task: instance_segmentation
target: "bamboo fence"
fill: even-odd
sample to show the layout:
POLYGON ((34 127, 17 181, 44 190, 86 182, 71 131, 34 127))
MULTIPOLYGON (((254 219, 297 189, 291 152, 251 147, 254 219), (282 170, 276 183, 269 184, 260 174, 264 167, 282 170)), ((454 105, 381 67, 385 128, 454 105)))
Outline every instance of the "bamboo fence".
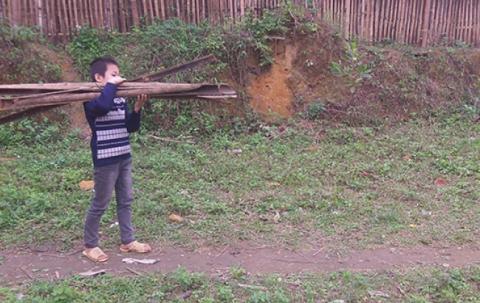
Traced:
MULTIPOLYGON (((248 11, 258 16, 266 9, 275 9, 289 0, 0 0, 0 17, 15 25, 38 26, 46 36, 67 39, 81 26, 88 25, 95 27, 126 32, 133 27, 143 24, 149 24, 155 20, 164 20, 170 18, 179 18, 187 22, 196 24, 205 20, 215 24, 222 23, 228 20, 235 22, 241 19, 248 11)), ((480 45, 480 0, 291 0, 297 5, 304 7, 314 14, 337 25, 347 38, 357 37, 364 40, 377 42, 387 40, 423 46, 460 41, 476 46, 480 45)))

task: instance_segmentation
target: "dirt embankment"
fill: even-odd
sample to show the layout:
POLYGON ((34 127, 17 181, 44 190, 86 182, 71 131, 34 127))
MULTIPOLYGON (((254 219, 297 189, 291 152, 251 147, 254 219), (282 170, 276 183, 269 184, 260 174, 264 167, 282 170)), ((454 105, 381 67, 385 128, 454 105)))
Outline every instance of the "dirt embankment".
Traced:
MULTIPOLYGON (((78 82, 82 80, 80 76, 74 67, 72 60, 66 54, 57 52, 47 47, 40 45, 36 45, 35 48, 45 57, 52 63, 61 67, 61 80, 65 82, 78 82)), ((90 131, 84 115, 83 105, 80 103, 73 103, 68 105, 61 107, 60 111, 65 113, 68 118, 69 126, 72 129, 79 130, 81 138, 86 138, 90 135, 90 131)), ((55 121, 64 122, 64 116, 57 110, 52 110, 43 114, 50 119, 55 121)))
POLYGON ((309 104, 316 103, 322 111, 319 116, 323 118, 346 121, 355 124, 368 124, 383 121, 397 121, 409 119, 413 115, 419 115, 473 101, 478 91, 477 85, 480 74, 480 49, 457 49, 442 47, 427 49, 421 49, 404 46, 376 46, 359 44, 342 39, 329 25, 321 25, 315 35, 290 37, 275 44, 275 60, 271 67, 259 75, 250 74, 247 91, 252 109, 257 112, 267 121, 272 121, 293 116, 309 110, 309 104))

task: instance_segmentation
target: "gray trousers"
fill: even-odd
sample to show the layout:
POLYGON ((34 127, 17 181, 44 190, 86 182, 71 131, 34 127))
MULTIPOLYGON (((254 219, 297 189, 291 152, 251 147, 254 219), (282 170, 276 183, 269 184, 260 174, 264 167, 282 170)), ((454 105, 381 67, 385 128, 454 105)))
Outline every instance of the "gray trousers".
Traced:
POLYGON ((108 166, 96 167, 94 170, 94 195, 91 201, 91 205, 86 216, 84 230, 84 241, 87 248, 97 247, 99 240, 99 227, 101 218, 108 206, 114 189, 115 191, 117 205, 116 206, 122 244, 127 244, 135 240, 134 235, 134 231, 131 220, 131 206, 133 199, 132 177, 131 173, 132 167, 132 159, 130 158, 108 166))

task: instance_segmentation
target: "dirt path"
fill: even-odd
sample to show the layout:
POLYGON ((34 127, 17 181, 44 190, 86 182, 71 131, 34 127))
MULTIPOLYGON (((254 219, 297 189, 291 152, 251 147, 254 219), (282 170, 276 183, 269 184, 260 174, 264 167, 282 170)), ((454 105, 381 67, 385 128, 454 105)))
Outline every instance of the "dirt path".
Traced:
POLYGON ((213 276, 227 272, 229 267, 237 265, 243 267, 251 274, 264 273, 277 273, 328 272, 345 270, 354 271, 377 271, 412 268, 422 266, 462 267, 469 265, 480 264, 480 248, 470 247, 441 248, 429 247, 399 248, 384 248, 372 250, 354 251, 342 256, 327 254, 321 250, 295 251, 265 247, 247 247, 243 244, 242 247, 206 248, 195 251, 189 251, 181 248, 169 247, 143 256, 127 254, 122 254, 118 251, 105 251, 112 257, 106 264, 97 265, 85 259, 78 250, 69 254, 63 254, 48 252, 31 252, 21 253, 10 251, 1 252, 0 279, 0 285, 16 284, 35 279, 49 280, 60 279, 93 269, 103 269, 114 275, 120 275, 150 272, 171 272, 181 265, 191 271, 204 272, 213 276), (152 258, 160 261, 153 265, 133 264, 124 264, 121 259, 126 257, 141 258, 152 258))

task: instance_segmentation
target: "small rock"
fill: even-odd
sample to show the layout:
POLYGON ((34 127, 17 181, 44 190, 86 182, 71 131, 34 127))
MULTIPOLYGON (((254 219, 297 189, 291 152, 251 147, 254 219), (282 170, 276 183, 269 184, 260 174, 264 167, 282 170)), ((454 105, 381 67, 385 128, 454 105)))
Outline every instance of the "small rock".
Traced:
POLYGON ((275 211, 275 214, 273 218, 274 223, 279 223, 280 221, 280 217, 281 219, 280 213, 277 211, 275 211))
POLYGON ((330 301, 329 303, 345 303, 345 300, 339 299, 335 299, 337 300, 330 301))
POLYGON ((230 149, 228 152, 232 154, 237 154, 237 155, 242 153, 243 151, 242 149, 238 148, 236 149, 230 149))
POLYGON ((441 177, 437 178, 434 182, 434 184, 438 187, 442 187, 446 186, 448 182, 447 181, 447 180, 441 177))
POLYGON ((443 263, 442 266, 446 268, 449 268, 450 266, 451 265, 447 263, 443 263))
POLYGON ((168 216, 170 217, 168 217, 171 222, 178 223, 182 223, 184 220, 184 218, 179 215, 178 215, 174 213, 173 213, 168 216))
POLYGON ((94 181, 92 181, 84 180, 79 183, 79 186, 81 190, 86 191, 92 190, 94 187, 94 181))
POLYGON ((432 212, 431 211, 421 210, 421 215, 424 217, 428 217, 432 215, 432 212))
POLYGON ((368 291, 368 294, 372 297, 377 297, 388 298, 391 297, 387 294, 381 291, 368 291))

